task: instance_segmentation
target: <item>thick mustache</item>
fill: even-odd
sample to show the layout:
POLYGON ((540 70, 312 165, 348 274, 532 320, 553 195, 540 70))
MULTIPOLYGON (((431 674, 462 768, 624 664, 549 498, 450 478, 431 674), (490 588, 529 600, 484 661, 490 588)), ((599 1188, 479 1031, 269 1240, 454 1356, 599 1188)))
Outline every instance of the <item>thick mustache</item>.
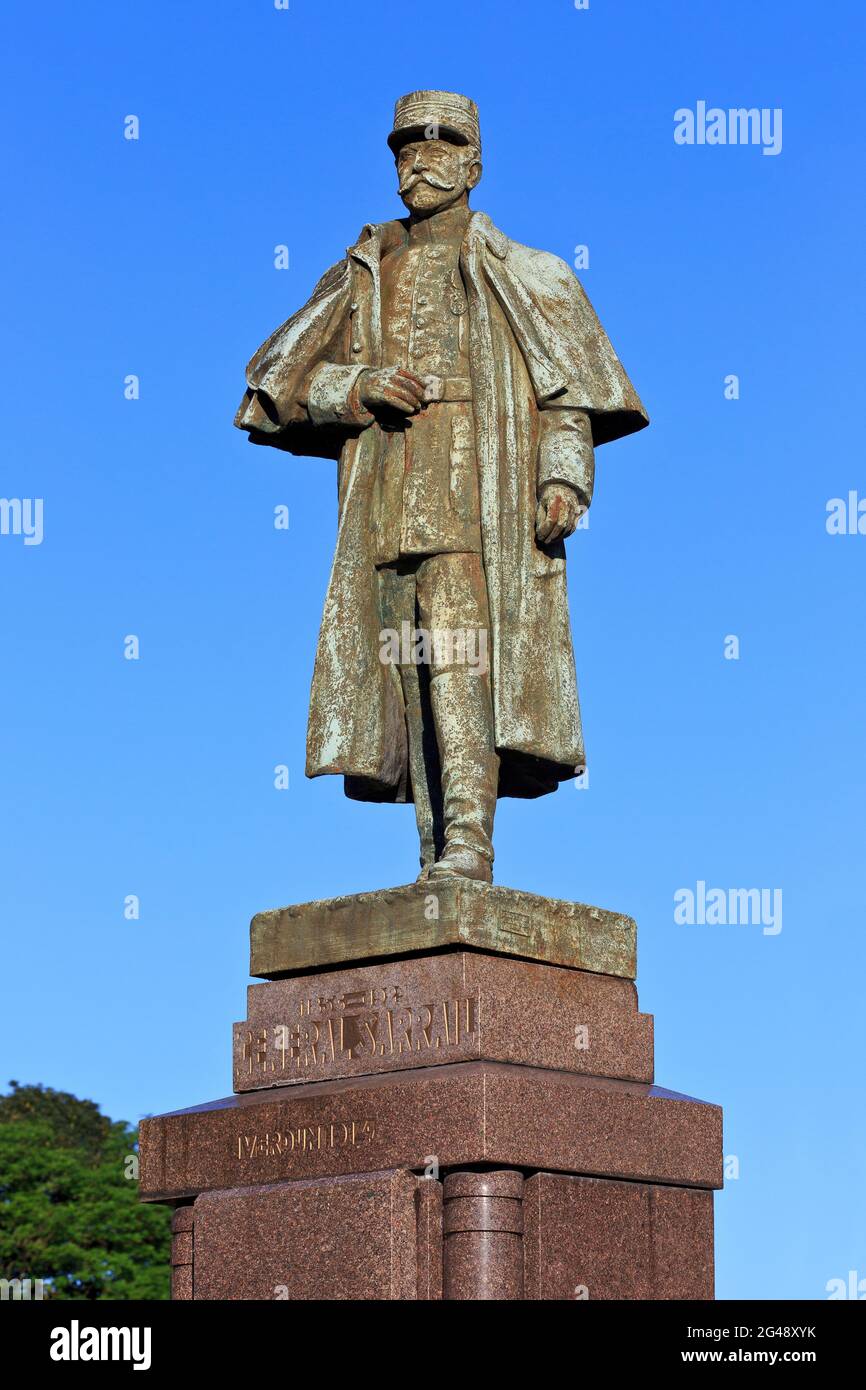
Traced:
POLYGON ((409 190, 419 182, 426 182, 431 186, 442 191, 452 191, 457 184, 442 180, 429 173, 413 173, 400 183, 399 190, 401 194, 409 190))

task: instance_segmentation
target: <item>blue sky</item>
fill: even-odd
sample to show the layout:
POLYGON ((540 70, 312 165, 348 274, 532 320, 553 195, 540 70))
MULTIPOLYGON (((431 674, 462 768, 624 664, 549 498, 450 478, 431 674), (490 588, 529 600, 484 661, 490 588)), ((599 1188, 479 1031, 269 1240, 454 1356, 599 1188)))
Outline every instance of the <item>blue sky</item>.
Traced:
POLYGON ((347 802, 338 779, 304 780, 305 706, 335 527, 334 465, 250 447, 231 425, 247 358, 369 221, 402 214, 385 139, 395 97, 427 85, 470 93, 480 105, 486 172, 472 200, 512 237, 571 259, 578 244, 591 250, 581 278, 653 419, 650 430, 600 450, 591 526, 569 542, 570 595, 590 773, 588 789, 500 807, 496 831, 500 883, 625 911, 638 919, 640 1006, 656 1016, 658 1084, 724 1105, 727 1149, 740 1169, 716 1204, 719 1297, 824 1298, 827 1280, 865 1274, 863 1016, 866 535, 828 535, 827 501, 866 491, 862 431, 862 8, 847 0, 829 10, 801 0, 689 4, 643 0, 440 3, 435 9, 317 0, 143 6, 8 7, 0 89, 5 161, 2 497, 44 499, 43 543, 0 534, 3 1000, 0 1080, 38 1081, 93 1098, 118 1119, 194 1104, 230 1091, 230 1023, 244 1015, 248 919, 258 909, 407 881, 416 865, 412 810, 347 802), (783 150, 674 143, 674 111, 697 106, 782 108, 783 150), (675 923, 674 893, 697 886, 782 889, 783 929, 675 923), (290 790, 273 789, 277 763, 290 766, 290 790), (289 246, 290 269, 274 269, 275 245, 289 246), (290 507, 289 531, 273 529, 278 504, 290 507), (123 659, 127 635, 139 636, 140 660, 123 659), (123 139, 127 115, 140 117, 140 139, 123 139), (140 920, 123 917, 128 894, 140 897, 140 920), (140 377, 140 399, 123 398, 128 374, 140 377), (739 637, 739 660, 724 659, 726 636, 739 637), (739 400, 725 399, 728 376, 739 377, 739 400))

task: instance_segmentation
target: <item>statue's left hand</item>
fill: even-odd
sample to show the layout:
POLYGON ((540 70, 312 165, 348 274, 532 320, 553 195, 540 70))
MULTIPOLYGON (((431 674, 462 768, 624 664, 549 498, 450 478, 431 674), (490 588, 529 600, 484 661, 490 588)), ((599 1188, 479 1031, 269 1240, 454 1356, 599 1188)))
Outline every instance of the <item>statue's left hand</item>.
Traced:
POLYGON ((536 536, 539 544, 548 544, 571 535, 575 529, 584 509, 580 498, 576 491, 566 484, 557 482, 547 482, 541 489, 536 517, 536 536))

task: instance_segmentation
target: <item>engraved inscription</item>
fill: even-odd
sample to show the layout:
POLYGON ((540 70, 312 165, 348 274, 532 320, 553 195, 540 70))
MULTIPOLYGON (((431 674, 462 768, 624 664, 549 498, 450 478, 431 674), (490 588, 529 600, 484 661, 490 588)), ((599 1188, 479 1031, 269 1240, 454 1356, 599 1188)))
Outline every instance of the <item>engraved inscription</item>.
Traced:
MULTIPOLYGON (((500 930, 508 934, 527 938, 531 937, 532 917, 513 910, 500 910, 499 919, 500 930)), ((545 930, 547 924, 541 922, 541 931, 545 930)))
POLYGON ((458 997, 418 1004, 403 1002, 404 997, 396 987, 348 992, 335 997, 321 996, 299 1000, 299 1020, 248 1030, 242 1046, 241 1062, 248 1075, 313 1072, 343 1061, 368 1060, 458 1048, 478 1036, 478 1002, 474 996, 458 997))
POLYGON ((242 1134, 237 1137, 235 1155, 239 1161, 251 1161, 297 1154, 301 1156, 318 1152, 359 1146, 371 1142, 376 1136, 375 1122, 370 1119, 297 1126, 287 1130, 268 1131, 260 1134, 242 1134))

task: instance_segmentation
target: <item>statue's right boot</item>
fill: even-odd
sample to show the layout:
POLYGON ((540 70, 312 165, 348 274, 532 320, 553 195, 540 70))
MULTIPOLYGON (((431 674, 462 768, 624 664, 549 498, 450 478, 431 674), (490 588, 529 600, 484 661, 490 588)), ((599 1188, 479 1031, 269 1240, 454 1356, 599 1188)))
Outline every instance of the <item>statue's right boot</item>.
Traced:
POLYGON ((427 881, 443 843, 441 800, 438 761, 430 752, 431 729, 425 747, 425 725, 420 676, 418 666, 405 666, 400 669, 406 717, 409 769, 420 848, 420 871, 417 882, 427 881))
MULTIPOLYGON (((429 692, 429 668, 421 668, 411 660, 399 665, 398 670, 403 694, 408 748, 409 777, 420 843, 420 872, 417 881, 425 882, 443 845, 441 791, 438 757, 429 692)), ((401 632, 404 621, 413 626, 417 620, 415 574, 392 566, 384 566, 379 570, 380 618, 382 627, 401 632)))

